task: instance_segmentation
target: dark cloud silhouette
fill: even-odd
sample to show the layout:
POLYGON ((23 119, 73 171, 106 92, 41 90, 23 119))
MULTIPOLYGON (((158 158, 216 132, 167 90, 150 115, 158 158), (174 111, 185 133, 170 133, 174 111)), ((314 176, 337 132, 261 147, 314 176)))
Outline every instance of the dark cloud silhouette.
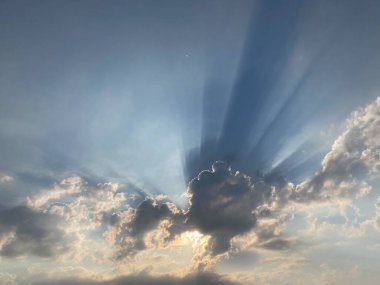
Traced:
POLYGON ((18 206, 11 208, 0 207, 0 238, 4 238, 5 242, 0 249, 0 255, 8 257, 14 257, 26 255, 35 255, 43 257, 55 257, 66 251, 68 249, 68 245, 64 232, 59 226, 61 221, 58 216, 39 211, 33 210, 25 206, 18 206))
MULTIPOLYGON (((157 228, 160 222, 164 220, 169 220, 173 222, 167 229, 170 234, 165 240, 169 240, 175 237, 177 229, 182 228, 183 226, 183 215, 172 202, 163 202, 159 203, 152 198, 148 197, 143 201, 137 207, 109 215, 103 215, 103 222, 110 227, 116 230, 117 234, 117 238, 115 241, 120 248, 115 259, 122 259, 126 257, 133 257, 137 252, 146 248, 144 240, 146 234, 157 228)), ((177 232, 182 232, 182 230, 177 232)))
POLYGON ((269 201, 271 194, 271 190, 269 187, 264 189, 256 189, 252 183, 250 177, 239 173, 234 174, 226 163, 220 161, 213 163, 211 171, 202 171, 199 176, 191 181, 188 188, 188 192, 190 196, 190 207, 186 214, 187 218, 187 223, 203 233, 211 236, 210 247, 212 254, 219 254, 228 251, 230 247, 230 240, 237 235, 245 233, 249 231, 256 225, 257 215, 256 211, 258 207, 269 201))
POLYGON ((278 238, 274 238, 276 239, 272 239, 261 244, 259 244, 260 247, 271 250, 287 250, 293 247, 295 243, 294 241, 278 238))
POLYGON ((212 165, 212 169, 203 171, 189 183, 187 194, 189 201, 189 208, 181 211, 172 204, 165 204, 159 205, 152 200, 147 200, 140 204, 134 211, 131 221, 126 224, 124 234, 134 238, 134 242, 129 244, 122 255, 140 250, 144 248, 143 240, 146 233, 156 228, 159 222, 166 219, 170 222, 166 228, 168 235, 166 242, 182 232, 195 230, 210 237, 207 249, 208 253, 214 256, 228 251, 231 246, 231 238, 248 232, 255 228, 258 219, 269 217, 272 211, 271 207, 274 201, 278 204, 277 193, 280 187, 286 188, 287 184, 281 179, 270 178, 272 185, 264 181, 265 177, 255 182, 248 176, 238 172, 234 173, 226 162, 218 161, 212 165))
POLYGON ((153 285, 151 284, 160 285, 238 285, 238 283, 223 279, 222 277, 214 273, 208 272, 202 272, 200 273, 188 275, 182 278, 168 275, 156 277, 143 273, 122 277, 108 281, 82 280, 84 279, 74 279, 56 280, 40 281, 32 283, 34 285, 153 285))

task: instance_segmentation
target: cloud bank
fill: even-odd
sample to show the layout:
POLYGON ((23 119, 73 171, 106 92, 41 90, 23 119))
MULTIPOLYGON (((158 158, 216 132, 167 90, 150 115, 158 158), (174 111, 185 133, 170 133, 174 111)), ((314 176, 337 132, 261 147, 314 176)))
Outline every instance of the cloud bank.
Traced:
POLYGON ((233 282, 229 281, 214 273, 208 272, 200 272, 202 273, 192 274, 182 277, 164 276, 158 277, 152 276, 148 274, 143 273, 127 276, 122 277, 107 281, 86 280, 74 279, 56 280, 52 280, 41 282, 36 282, 31 284, 36 285, 88 285, 92 284, 101 285, 149 285, 153 284, 158 285, 238 285, 238 283, 233 282))
MULTIPOLYGON (((53 280, 35 284, 234 284, 206 271, 222 256, 254 247, 274 251, 290 250, 299 244, 297 238, 283 236, 290 208, 301 208, 343 204, 367 195, 371 190, 370 181, 379 177, 380 163, 380 98, 356 111, 347 119, 344 132, 335 141, 331 149, 325 156, 318 171, 310 178, 298 184, 293 184, 277 173, 269 173, 265 175, 252 177, 233 170, 227 162, 215 161, 209 170, 202 171, 189 182, 185 195, 189 203, 184 209, 167 200, 148 196, 144 198, 141 194, 125 193, 122 185, 111 182, 92 184, 77 176, 67 178, 49 188, 42 190, 27 197, 22 205, 11 207, 0 206, 0 255, 9 258, 28 256, 59 258, 66 255, 77 258, 90 258, 121 262, 131 261, 142 252, 155 248, 159 249, 168 248, 185 234, 193 233, 203 242, 193 261, 200 273, 182 278, 170 276, 158 277, 148 274, 132 275, 108 281, 90 281, 86 279, 53 280), (85 237, 100 233, 102 238, 97 245, 101 252, 92 249, 92 244, 85 237), (137 197, 143 201, 136 204, 132 197, 137 197)), ((376 216, 373 221, 374 228, 379 227, 379 207, 376 203, 376 216)))
POLYGON ((188 209, 180 210, 173 205, 169 206, 165 204, 160 205, 145 201, 137 209, 130 222, 125 226, 135 232, 136 225, 145 220, 143 228, 138 231, 139 238, 162 220, 168 220, 166 228, 168 236, 172 237, 185 231, 197 231, 209 237, 208 244, 206 248, 209 255, 214 256, 227 252, 231 249, 231 240, 252 231, 256 232, 257 239, 263 248, 278 250, 289 248, 292 242, 278 238, 274 233, 277 229, 273 225, 269 232, 267 225, 262 227, 258 221, 268 219, 280 219, 281 211, 287 206, 313 206, 343 203, 367 195, 372 188, 366 181, 379 175, 380 161, 380 98, 377 98, 373 103, 356 111, 347 119, 344 133, 336 139, 330 151, 325 155, 320 168, 315 175, 297 185, 288 182, 282 177, 273 173, 260 177, 253 178, 239 172, 233 172, 227 163, 217 160, 212 166, 211 170, 204 170, 197 177, 190 181, 187 192, 189 204, 188 209))

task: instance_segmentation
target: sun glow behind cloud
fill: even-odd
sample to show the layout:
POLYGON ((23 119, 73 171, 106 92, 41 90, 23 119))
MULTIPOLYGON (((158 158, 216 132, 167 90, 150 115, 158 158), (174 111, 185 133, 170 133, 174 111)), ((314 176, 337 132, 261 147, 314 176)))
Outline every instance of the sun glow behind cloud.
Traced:
POLYGON ((310 1, 240 1, 238 6, 234 1, 163 1, 116 1, 42 2, 6 1, 0 5, 0 60, 0 219, 0 284, 89 284, 96 280, 101 284, 211 285, 232 284, 375 284, 380 277, 377 271, 380 221, 379 192, 380 107, 379 90, 379 3, 371 0, 338 2, 310 1))

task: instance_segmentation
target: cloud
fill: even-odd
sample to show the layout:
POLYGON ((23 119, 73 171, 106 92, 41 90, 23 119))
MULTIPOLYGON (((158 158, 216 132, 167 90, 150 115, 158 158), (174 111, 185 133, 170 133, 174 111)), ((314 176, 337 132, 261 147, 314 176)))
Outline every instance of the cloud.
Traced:
POLYGON ((101 285, 149 285, 153 284, 158 285, 237 285, 238 283, 227 280, 218 275, 214 273, 208 272, 204 272, 193 274, 188 275, 184 277, 176 277, 168 275, 162 276, 153 276, 143 272, 142 273, 133 275, 126 276, 107 281, 86 280, 82 279, 74 279, 56 280, 40 281, 32 283, 34 285, 101 285))
POLYGON ((376 203, 375 204, 375 215, 373 219, 373 225, 376 230, 380 231, 380 195, 377 199, 376 203))
MULTIPOLYGON (((212 165, 212 169, 203 171, 189 183, 187 194, 189 206, 186 210, 180 210, 173 204, 167 203, 159 204, 153 200, 146 200, 130 213, 129 221, 118 227, 127 229, 120 233, 126 235, 122 257, 145 248, 143 241, 146 234, 154 229, 162 222, 167 221, 162 229, 164 241, 168 242, 183 232, 195 231, 209 238, 204 254, 213 257, 229 251, 231 247, 231 241, 234 237, 245 234, 255 229, 258 219, 265 219, 281 206, 277 194, 282 191, 289 192, 286 188, 292 186, 287 183, 281 183, 274 186, 267 183, 263 180, 259 180, 254 183, 250 177, 238 172, 233 172, 226 162, 218 161, 212 165), (128 237, 132 237, 135 241, 127 243, 128 237)), ((275 237, 271 235, 268 239, 275 237)))
POLYGON ((44 257, 56 257, 65 252, 68 248, 68 242, 65 238, 65 233, 62 227, 62 219, 56 215, 32 209, 25 206, 17 206, 12 208, 0 208, 0 255, 8 257, 14 257, 26 255, 34 255, 44 257))
POLYGON ((16 281, 16 275, 8 273, 0 272, 0 284, 5 285, 13 285, 17 284, 16 281))
POLYGON ((190 227, 194 227, 202 233, 211 236, 209 243, 211 254, 216 255, 228 251, 230 247, 231 239, 237 235, 247 233, 255 227, 257 220, 260 215, 260 208, 270 202, 273 193, 272 188, 268 187, 256 188, 249 177, 238 172, 233 173, 228 165, 222 161, 218 161, 213 164, 211 171, 204 171, 200 173, 198 177, 192 180, 189 185, 188 191, 190 206, 186 213, 187 223, 190 227))
MULTIPOLYGON (((104 261, 108 260, 117 246, 111 231, 106 228, 116 224, 121 220, 125 221, 135 210, 127 206, 127 199, 121 184, 111 182, 99 183, 89 182, 75 174, 56 183, 51 187, 43 189, 23 198, 22 204, 12 207, 0 207, 0 254, 9 257, 26 256, 31 255, 63 259, 66 258, 82 260, 87 257, 104 261), (93 240, 90 236, 102 234, 106 238, 97 240, 93 240)), ((138 233, 143 230, 140 221, 134 225, 133 231, 129 231, 125 236, 132 234, 137 237, 142 235, 138 233)), ((126 188, 133 197, 136 193, 134 188, 126 188)))
MULTIPOLYGON (((297 185, 290 183, 279 174, 273 173, 251 177, 233 170, 228 163, 217 161, 213 163, 211 169, 201 171, 198 176, 190 181, 187 189, 188 207, 182 209, 165 199, 149 197, 138 204, 128 204, 128 199, 119 184, 112 182, 92 184, 77 176, 69 177, 51 187, 25 198, 25 205, 11 208, 0 208, 0 254, 9 257, 32 255, 47 257, 56 257, 74 250, 80 256, 96 255, 95 251, 102 251, 101 258, 111 258, 120 261, 126 258, 132 258, 141 251, 156 247, 167 247, 184 233, 193 232, 202 236, 202 246, 192 259, 202 271, 210 260, 216 260, 226 253, 237 252, 253 247, 279 251, 291 249, 300 244, 297 240, 284 234, 285 222, 288 217, 290 207, 303 208, 308 205, 324 205, 353 199, 367 194, 370 189, 367 178, 377 177, 379 172, 379 117, 380 97, 368 106, 357 111, 347 120, 345 132, 338 137, 331 149, 322 161, 320 170, 311 178, 297 185), (86 241, 93 234, 101 235, 103 239, 86 241), (154 234, 154 240, 149 240, 154 234)), ((181 282, 176 279, 172 282, 181 282)))
POLYGON ((30 207, 38 208, 46 204, 51 200, 61 198, 65 196, 74 194, 82 192, 82 187, 84 183, 81 177, 76 176, 72 176, 62 180, 60 183, 54 185, 53 188, 41 191, 38 193, 30 196, 26 198, 26 202, 30 207))
POLYGON ((369 193, 371 187, 363 180, 369 178, 375 177, 379 175, 380 167, 380 96, 377 99, 367 106, 356 111, 350 116, 346 122, 346 127, 344 133, 336 139, 330 151, 323 159, 320 170, 310 179, 299 184, 296 189, 292 194, 291 199, 300 202, 310 202, 336 200, 349 200, 364 196, 369 193))
POLYGON ((1 174, 0 172, 0 183, 9 183, 13 181, 14 181, 14 177, 4 174, 1 174))
POLYGON ((174 219, 175 213, 177 211, 174 205, 170 203, 158 204, 155 200, 148 198, 138 205, 136 209, 129 209, 118 214, 114 214, 104 220, 112 230, 116 231, 114 235, 114 239, 120 249, 117 255, 117 259, 122 259, 125 257, 130 257, 139 251, 145 249, 146 247, 144 240, 146 234, 155 229, 156 229, 160 222, 166 219, 174 219))
POLYGON ((275 239, 271 239, 260 244, 259 245, 260 247, 271 250, 287 250, 295 246, 295 241, 278 238, 273 238, 275 239))
POLYGON ((220 161, 213 163, 211 170, 204 170, 195 178, 190 181, 187 192, 189 207, 185 210, 180 210, 173 205, 162 204, 152 201, 144 201, 133 213, 129 222, 125 224, 129 230, 123 232, 139 240, 134 245, 136 249, 144 249, 143 242, 145 234, 157 227, 162 221, 166 220, 168 225, 161 230, 166 231, 168 240, 185 231, 196 231, 209 237, 208 244, 206 250, 212 257, 230 251, 232 239, 252 231, 256 233, 256 246, 273 250, 280 250, 289 249, 298 243, 293 239, 284 239, 280 237, 279 226, 282 222, 281 212, 287 205, 292 206, 318 205, 348 201, 366 195, 372 187, 364 181, 371 177, 378 176, 380 168, 380 97, 369 105, 356 111, 347 119, 344 133, 336 139, 331 149, 323 159, 320 170, 311 178, 296 185, 290 183, 280 175, 273 173, 253 178, 239 172, 233 172, 227 163, 220 161), (259 222, 270 217, 274 222, 268 228, 268 223, 259 222))

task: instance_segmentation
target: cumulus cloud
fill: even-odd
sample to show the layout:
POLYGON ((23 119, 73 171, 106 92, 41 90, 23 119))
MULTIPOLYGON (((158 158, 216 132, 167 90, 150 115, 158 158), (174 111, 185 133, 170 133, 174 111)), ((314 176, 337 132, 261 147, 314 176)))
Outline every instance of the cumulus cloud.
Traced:
POLYGON ((292 199, 298 202, 323 201, 336 200, 345 200, 365 196, 370 191, 371 187, 363 179, 379 176, 380 166, 380 96, 376 100, 367 106, 356 111, 348 118, 344 132, 334 143, 329 153, 324 157, 320 169, 310 180, 300 183, 292 194, 292 199))
POLYGON ((229 251, 231 239, 236 236, 248 232, 254 228, 258 218, 261 214, 263 206, 270 204, 273 193, 273 189, 269 187, 256 188, 249 177, 238 172, 233 173, 226 163, 219 161, 213 164, 211 171, 202 171, 199 176, 191 181, 188 188, 188 194, 190 198, 190 207, 186 213, 187 223, 190 227, 194 227, 202 233, 211 236, 209 243, 211 253, 214 255, 229 251))
POLYGON ((119 184, 110 182, 93 184, 87 182, 79 176, 71 176, 55 184, 50 188, 44 189, 25 198, 21 205, 13 207, 0 207, 0 255, 11 257, 30 255, 45 257, 61 258, 67 256, 82 258, 98 254, 97 250, 89 250, 90 243, 86 236, 96 229, 101 228, 105 216, 110 215, 126 201, 125 194, 119 191, 119 184))
POLYGON ((239 172, 233 172, 227 163, 220 161, 214 163, 211 170, 204 170, 197 177, 190 181, 187 192, 189 203, 188 209, 180 210, 173 205, 169 206, 165 203, 160 205, 151 201, 145 201, 134 211, 125 227, 130 230, 123 232, 139 240, 133 245, 138 249, 144 248, 143 241, 145 234, 158 226, 164 220, 168 221, 165 230, 170 239, 185 231, 197 231, 209 237, 207 251, 212 257, 229 251, 232 239, 252 231, 256 232, 256 246, 273 250, 283 250, 294 246, 297 242, 293 239, 283 239, 278 232, 280 221, 281 210, 287 205, 308 204, 316 205, 350 200, 366 195, 370 190, 370 186, 364 181, 369 177, 375 177, 379 174, 380 166, 380 97, 373 102, 352 114, 346 122, 346 127, 344 133, 336 139, 331 149, 323 159, 320 170, 311 178, 297 185, 288 182, 281 176, 273 173, 260 177, 252 178, 239 172), (268 229, 268 224, 259 222, 271 217, 275 221, 268 229))
MULTIPOLYGON (((186 195, 189 200, 189 207, 184 210, 178 209, 174 204, 166 203, 160 205, 152 200, 147 200, 140 204, 131 214, 128 221, 121 226, 126 229, 121 233, 134 238, 134 242, 125 243, 124 255, 144 248, 143 240, 145 235, 156 228, 160 222, 166 221, 162 230, 164 241, 170 241, 181 233, 195 231, 209 237, 205 251, 206 255, 215 256, 225 253, 231 248, 231 240, 235 237, 246 234, 255 228, 258 220, 267 218, 280 207, 278 195, 281 191, 290 192, 286 189, 291 186, 287 182, 276 187, 261 180, 254 183, 250 177, 238 172, 233 172, 229 165, 221 161, 217 161, 212 165, 212 169, 203 171, 197 177, 190 181, 186 195)), ((124 241, 129 239, 124 236, 124 241)))
POLYGON ((144 239, 147 233, 157 228, 160 222, 166 219, 174 220, 174 216, 179 212, 173 204, 169 203, 158 204, 157 201, 150 198, 147 198, 134 209, 130 209, 104 217, 104 220, 109 227, 109 231, 105 233, 109 235, 111 234, 115 243, 119 248, 119 251, 116 258, 121 259, 125 257, 132 256, 139 251, 146 248, 144 239))
MULTIPOLYGON (((104 183, 92 184, 77 176, 69 177, 56 184, 51 188, 45 189, 26 198, 23 206, 8 208, 0 207, 0 255, 11 257, 26 255, 34 255, 46 257, 55 257, 70 250, 69 236, 77 239, 77 243, 71 250, 77 251, 79 255, 85 256, 84 252, 92 252, 107 245, 108 256, 120 260, 133 257, 138 253, 151 247, 165 247, 185 233, 191 232, 204 237, 201 249, 193 259, 202 270, 205 260, 216 259, 236 248, 258 247, 268 250, 287 250, 299 244, 297 240, 283 235, 283 224, 287 217, 286 210, 292 207, 333 203, 350 200, 367 194, 371 188, 365 181, 369 177, 378 177, 380 161, 379 147, 380 121, 379 117, 380 97, 375 102, 356 112, 347 120, 345 131, 335 142, 331 149, 323 159, 320 170, 311 178, 297 185, 292 184, 278 174, 273 173, 253 178, 232 169, 229 164, 219 161, 213 163, 210 170, 205 170, 189 182, 186 194, 188 201, 188 207, 182 209, 165 199, 149 197, 138 204, 128 204, 128 198, 117 183, 104 183), (95 233, 103 235, 96 248, 90 249, 86 236, 95 233), (155 242, 148 241, 148 237, 155 232, 155 242)), ((131 284, 152 284, 197 284, 198 280, 203 280, 201 284, 229 284, 215 276, 207 275, 192 275, 181 279, 172 277, 130 276, 97 284, 122 284, 127 281, 131 284)), ((46 284, 91 284, 84 280, 65 280, 64 283, 53 283, 58 281, 53 281, 46 284)))

